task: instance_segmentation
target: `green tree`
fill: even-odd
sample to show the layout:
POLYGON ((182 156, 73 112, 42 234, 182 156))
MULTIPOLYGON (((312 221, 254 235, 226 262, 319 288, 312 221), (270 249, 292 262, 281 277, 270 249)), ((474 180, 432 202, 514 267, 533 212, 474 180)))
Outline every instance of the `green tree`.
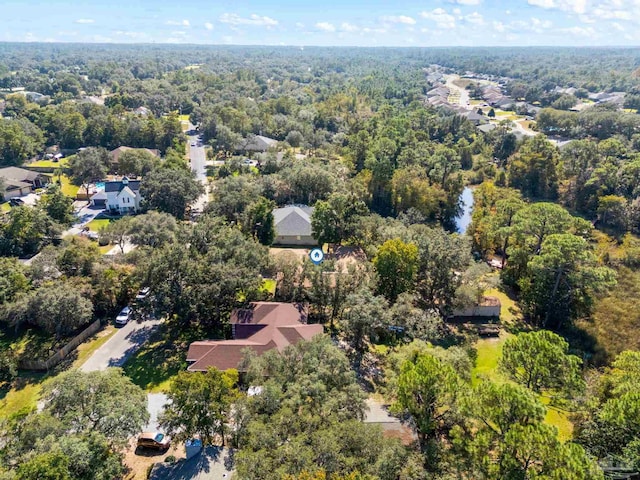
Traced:
POLYGON ((133 217, 124 217, 115 221, 111 221, 99 230, 100 239, 110 244, 117 245, 120 249, 122 254, 124 254, 124 249, 134 221, 133 217))
POLYGON ((231 404, 238 394, 235 385, 238 380, 237 372, 230 370, 226 372, 221 372, 213 367, 206 372, 181 372, 173 380, 167 392, 168 402, 160 420, 161 425, 177 440, 181 441, 196 437, 200 438, 205 445, 212 445, 218 437, 224 446, 227 432, 226 425, 229 419, 231 404))
POLYGON ((60 452, 40 454, 19 467, 16 476, 16 480, 73 480, 69 470, 69 458, 60 452))
POLYGON ((0 257, 0 305, 14 300, 18 294, 28 291, 30 285, 23 266, 14 258, 0 257))
POLYGON ((78 370, 72 370, 62 373, 48 381, 43 388, 44 411, 61 421, 70 432, 79 433, 99 432, 114 445, 124 444, 144 426, 149 420, 146 394, 118 369, 112 368, 102 371, 85 373, 78 370))
POLYGON ((559 161, 558 149, 553 145, 543 135, 538 135, 526 141, 517 153, 509 160, 508 169, 509 186, 519 189, 527 198, 556 200, 558 194, 558 175, 557 168, 559 161))
POLYGON ((183 219, 187 206, 196 200, 204 191, 202 184, 196 180, 192 172, 180 170, 174 170, 160 169, 151 172, 144 180, 141 184, 141 194, 144 199, 144 203, 148 208, 171 214, 178 219, 183 219))
POLYGON ((411 239, 418 247, 418 265, 416 291, 419 306, 427 310, 437 312, 443 317, 448 316, 452 310, 455 299, 455 293, 461 282, 458 272, 466 269, 471 260, 468 239, 455 235, 449 234, 441 228, 431 228, 424 226, 414 226, 411 233, 411 239))
POLYGON ((414 423, 421 449, 427 458, 426 465, 437 466, 440 447, 438 443, 449 431, 453 425, 457 408, 457 399, 463 387, 463 383, 452 367, 440 361, 432 355, 422 354, 413 361, 406 361, 402 367, 397 386, 397 400, 393 407, 397 411, 410 415, 414 423))
POLYGON ((10 119, 0 118, 0 166, 22 165, 26 161, 41 151, 44 145, 44 139, 43 132, 28 120, 24 118, 10 119))
POLYGON ((13 207, 0 223, 0 256, 24 256, 36 254, 41 248, 54 240, 60 233, 60 228, 43 210, 26 206, 13 207))
POLYGON ((628 226, 627 201, 624 197, 613 195, 606 195, 599 198, 598 203, 598 208, 597 212, 602 225, 611 227, 621 231, 626 231, 628 226))
POLYGON ((42 197, 40 205, 53 220, 63 225, 70 225, 75 220, 73 206, 73 200, 62 193, 60 187, 56 185, 52 185, 42 197))
POLYGON ((565 233, 548 235, 541 245, 539 253, 530 260, 527 266, 527 272, 518 282, 522 290, 522 299, 523 309, 529 318, 546 328, 560 329, 564 322, 589 313, 596 293, 603 292, 615 284, 615 274, 610 268, 597 266, 597 260, 584 239, 575 235, 565 233))
POLYGON ((259 197, 258 200, 249 205, 245 212, 245 218, 242 223, 244 232, 250 235, 263 245, 268 246, 272 244, 276 236, 275 229, 275 223, 273 213, 275 206, 275 202, 269 200, 263 197, 259 197))
POLYGON ((56 260, 56 264, 60 271, 69 276, 87 276, 91 275, 95 264, 102 256, 99 247, 93 242, 86 238, 73 236, 68 239, 65 239, 62 248, 58 249, 58 254, 56 260))
POLYGON ((563 338, 554 333, 547 330, 542 330, 534 332, 521 333, 505 342, 499 363, 499 367, 516 382, 536 392, 540 392, 544 390, 572 394, 580 392, 584 387, 580 369, 581 361, 578 357, 568 354, 569 345, 563 338))
POLYGON ((146 150, 142 149, 132 149, 121 153, 118 158, 118 174, 125 175, 144 176, 160 165, 160 160, 158 157, 146 150))
POLYGON ((496 116, 495 110, 492 108, 491 108, 488 113, 487 116, 491 118, 495 118, 496 116))
POLYGON ((356 352, 357 356, 359 362, 366 349, 366 341, 374 335, 377 330, 385 327, 388 323, 388 304, 384 297, 380 296, 375 296, 372 291, 367 288, 364 288, 359 291, 355 292, 348 296, 346 302, 348 306, 343 314, 342 325, 346 336, 349 342, 356 352))
POLYGON ((397 238, 395 239, 386 241, 379 249, 373 261, 378 277, 378 293, 384 295, 387 300, 392 304, 396 302, 397 297, 402 293, 413 290, 418 264, 418 247, 414 244, 408 244, 397 238))
POLYGON ((109 152, 102 148, 89 147, 81 151, 76 155, 71 158, 68 165, 71 170, 72 175, 72 179, 76 184, 85 187, 87 198, 89 198, 89 189, 91 184, 104 179, 110 167, 110 157, 109 152))
POLYGON ((316 203, 311 219, 312 231, 313 236, 321 246, 325 243, 334 244, 341 244, 343 241, 351 239, 358 235, 357 228, 357 219, 368 212, 366 205, 354 193, 332 193, 326 201, 320 201, 316 203))
POLYGON ((145 214, 136 216, 132 218, 130 225, 127 226, 127 234, 132 244, 139 246, 147 246, 156 248, 171 242, 175 239, 178 232, 178 224, 173 216, 169 214, 160 212, 150 211, 145 214))

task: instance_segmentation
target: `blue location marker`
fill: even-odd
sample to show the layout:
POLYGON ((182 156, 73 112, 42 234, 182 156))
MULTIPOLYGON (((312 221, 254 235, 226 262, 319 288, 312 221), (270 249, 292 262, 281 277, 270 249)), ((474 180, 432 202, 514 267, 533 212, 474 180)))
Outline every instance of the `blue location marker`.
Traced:
POLYGON ((322 262, 324 258, 324 254, 322 250, 319 248, 315 248, 310 252, 309 256, 311 260, 314 264, 318 265, 322 262))

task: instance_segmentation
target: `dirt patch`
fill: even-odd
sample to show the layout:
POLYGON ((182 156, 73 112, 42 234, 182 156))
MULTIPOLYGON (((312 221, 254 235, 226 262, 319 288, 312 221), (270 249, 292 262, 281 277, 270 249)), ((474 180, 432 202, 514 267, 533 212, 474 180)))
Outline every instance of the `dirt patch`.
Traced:
POLYGON ((132 439, 124 453, 124 463, 130 470, 125 479, 128 480, 147 480, 147 473, 153 464, 163 462, 166 457, 173 455, 177 460, 185 458, 184 449, 182 444, 172 445, 168 451, 163 452, 147 449, 136 449, 136 439, 132 439))

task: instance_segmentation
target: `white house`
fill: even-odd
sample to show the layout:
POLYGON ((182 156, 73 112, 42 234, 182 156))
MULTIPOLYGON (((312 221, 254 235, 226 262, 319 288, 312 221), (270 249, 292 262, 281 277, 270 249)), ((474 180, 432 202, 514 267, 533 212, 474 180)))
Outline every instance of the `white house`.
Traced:
POLYGON ((116 211, 122 214, 127 214, 139 212, 142 198, 140 194, 140 180, 130 180, 124 176, 120 181, 106 181, 104 191, 97 192, 91 199, 92 205, 105 207, 109 210, 116 211))

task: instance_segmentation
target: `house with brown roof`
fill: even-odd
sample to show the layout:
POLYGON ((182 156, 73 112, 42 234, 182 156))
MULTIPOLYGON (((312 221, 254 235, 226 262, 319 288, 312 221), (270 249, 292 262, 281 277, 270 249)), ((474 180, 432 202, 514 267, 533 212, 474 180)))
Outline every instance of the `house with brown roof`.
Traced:
POLYGON ((188 371, 205 371, 212 366, 220 370, 238 369, 243 356, 243 351, 248 348, 260 356, 267 351, 274 349, 282 351, 288 346, 304 340, 310 340, 316 335, 323 333, 323 326, 319 324, 307 324, 307 309, 305 305, 299 304, 272 302, 255 302, 250 304, 249 308, 233 310, 231 318, 233 340, 207 340, 194 342, 190 345, 187 355, 188 371))

